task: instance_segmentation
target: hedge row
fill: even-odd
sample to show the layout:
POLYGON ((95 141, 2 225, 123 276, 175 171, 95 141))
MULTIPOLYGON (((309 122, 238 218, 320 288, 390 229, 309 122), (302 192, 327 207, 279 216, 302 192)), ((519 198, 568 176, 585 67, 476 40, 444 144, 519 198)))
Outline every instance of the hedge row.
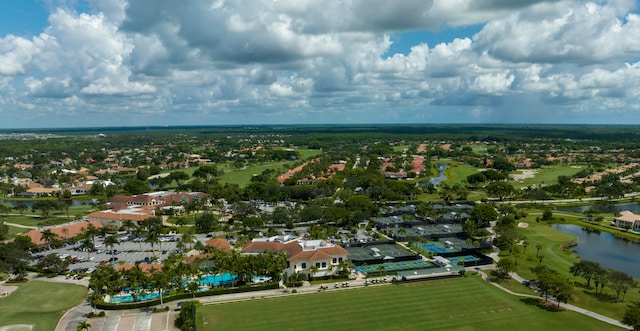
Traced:
MULTIPOLYGON (((238 293, 249 292, 273 289, 277 289, 279 286, 277 282, 267 283, 263 285, 245 285, 237 287, 227 288, 215 288, 207 291, 195 293, 195 297, 213 296, 218 295, 238 293)), ((160 305, 160 297, 158 299, 127 303, 115 303, 99 302, 95 305, 97 309, 111 310, 130 309, 149 307, 153 306, 160 305)), ((190 293, 182 292, 163 296, 163 303, 184 299, 188 299, 193 298, 194 294, 190 293)))

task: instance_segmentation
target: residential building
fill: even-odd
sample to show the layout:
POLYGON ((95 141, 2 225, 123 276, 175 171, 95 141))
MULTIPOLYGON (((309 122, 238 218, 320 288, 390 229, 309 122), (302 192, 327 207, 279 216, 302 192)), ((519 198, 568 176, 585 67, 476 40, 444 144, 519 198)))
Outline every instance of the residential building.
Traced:
POLYGON ((327 276, 337 274, 340 270, 340 265, 348 260, 348 252, 342 247, 323 240, 308 240, 301 238, 297 238, 290 236, 276 236, 265 238, 257 238, 243 246, 242 252, 246 254, 257 254, 265 252, 271 252, 278 253, 283 252, 288 256, 287 265, 284 271, 289 274, 303 273, 308 275, 312 275, 312 267, 317 267, 316 272, 311 276, 318 277, 327 276))
POLYGON ((630 211, 622 211, 619 216, 614 219, 614 225, 617 227, 637 232, 640 232, 640 215, 637 215, 630 211))

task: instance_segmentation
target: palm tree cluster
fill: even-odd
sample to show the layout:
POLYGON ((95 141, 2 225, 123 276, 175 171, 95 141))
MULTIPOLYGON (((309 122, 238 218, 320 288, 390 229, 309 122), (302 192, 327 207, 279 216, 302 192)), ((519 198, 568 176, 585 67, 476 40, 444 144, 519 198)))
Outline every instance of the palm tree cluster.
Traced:
POLYGON ((276 281, 286 266, 287 256, 283 253, 275 253, 267 252, 254 255, 241 255, 237 250, 229 253, 212 249, 207 249, 208 253, 203 255, 193 263, 185 263, 183 254, 173 254, 157 269, 151 268, 150 272, 145 272, 137 265, 132 268, 117 271, 110 265, 102 265, 97 268, 92 275, 89 286, 94 293, 92 301, 102 300, 105 294, 114 295, 128 288, 135 301, 143 291, 158 292, 190 292, 195 293, 198 289, 197 280, 208 274, 215 276, 220 274, 229 273, 237 276, 231 284, 223 284, 234 286, 250 283, 254 275, 265 275, 276 281))

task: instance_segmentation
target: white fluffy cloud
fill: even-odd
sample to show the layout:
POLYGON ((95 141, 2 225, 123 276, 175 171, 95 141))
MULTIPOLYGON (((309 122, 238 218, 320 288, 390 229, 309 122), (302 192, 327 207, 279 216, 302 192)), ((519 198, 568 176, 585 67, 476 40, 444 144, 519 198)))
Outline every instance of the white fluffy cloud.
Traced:
POLYGON ((579 0, 482 1, 464 0, 408 0, 397 2, 382 0, 351 0, 335 1, 313 0, 195 0, 186 2, 169 0, 91 0, 86 13, 62 6, 51 10, 48 27, 29 36, 0 35, 0 106, 15 126, 28 126, 29 120, 58 113, 64 124, 74 115, 111 119, 106 125, 136 125, 116 122, 113 114, 123 110, 133 119, 153 112, 155 124, 234 124, 245 123, 433 121, 450 122, 485 121, 536 121, 597 122, 594 118, 608 111, 615 111, 619 120, 633 119, 640 103, 640 40, 629 36, 640 35, 640 20, 634 0, 587 2, 579 0), (468 25, 478 26, 476 35, 456 35, 431 45, 427 39, 405 46, 407 53, 390 54, 392 35, 410 31, 431 30, 445 34, 468 25), (550 118, 529 114, 527 109, 552 109, 550 118))

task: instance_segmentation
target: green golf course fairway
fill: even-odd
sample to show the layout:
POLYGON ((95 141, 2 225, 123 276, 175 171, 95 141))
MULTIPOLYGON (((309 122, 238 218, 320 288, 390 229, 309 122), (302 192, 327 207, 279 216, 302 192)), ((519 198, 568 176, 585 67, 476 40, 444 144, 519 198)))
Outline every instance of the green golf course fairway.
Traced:
POLYGON ((20 285, 18 289, 8 296, 0 299, 0 331, 4 326, 11 330, 11 325, 31 325, 31 331, 49 331, 54 330, 58 322, 65 312, 75 306, 81 303, 84 298, 88 288, 78 285, 41 281, 30 281, 20 285))
POLYGON ((205 305, 198 309, 198 330, 480 330, 618 330, 618 328, 572 311, 552 312, 538 306, 535 299, 512 296, 484 281, 478 275, 469 277, 343 290, 332 290, 284 297, 257 299, 239 302, 205 305))

